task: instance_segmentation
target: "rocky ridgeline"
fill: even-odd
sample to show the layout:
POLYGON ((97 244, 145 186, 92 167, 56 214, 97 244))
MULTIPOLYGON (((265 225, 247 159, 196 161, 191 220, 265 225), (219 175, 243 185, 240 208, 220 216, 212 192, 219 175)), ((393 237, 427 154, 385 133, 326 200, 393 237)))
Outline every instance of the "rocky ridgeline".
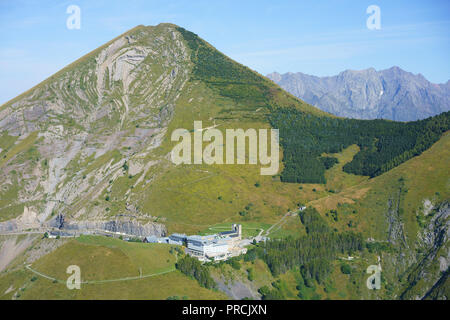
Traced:
POLYGON ((372 68, 364 70, 346 70, 335 76, 325 77, 317 77, 299 72, 280 74, 275 72, 266 76, 295 96, 323 110, 338 116, 361 119, 375 119, 380 118, 401 121, 411 121, 426 118, 450 110, 450 82, 443 84, 434 84, 430 82, 421 74, 415 75, 396 67, 378 71, 372 68))

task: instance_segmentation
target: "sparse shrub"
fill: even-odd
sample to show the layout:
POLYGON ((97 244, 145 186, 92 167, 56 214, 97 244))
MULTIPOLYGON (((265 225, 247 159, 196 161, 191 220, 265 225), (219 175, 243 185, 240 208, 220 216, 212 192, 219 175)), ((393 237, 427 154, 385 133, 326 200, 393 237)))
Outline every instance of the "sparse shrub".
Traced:
POLYGON ((257 253, 256 248, 251 248, 251 249, 247 251, 247 252, 244 256, 244 261, 249 262, 255 261, 257 257, 257 253))
POLYGON ((261 295, 263 300, 284 300, 285 298, 282 292, 276 288, 270 289, 266 286, 263 286, 258 290, 261 295))
POLYGON ((351 274, 351 267, 347 264, 342 264, 340 268, 340 269, 343 274, 347 274, 347 275, 351 274))
POLYGON ((236 258, 232 258, 232 259, 227 260, 227 263, 229 263, 233 269, 238 270, 242 269, 241 268, 241 265, 237 259, 236 258))
POLYGON ((250 281, 254 281, 254 277, 255 277, 253 268, 248 268, 247 270, 248 276, 248 280, 250 281))

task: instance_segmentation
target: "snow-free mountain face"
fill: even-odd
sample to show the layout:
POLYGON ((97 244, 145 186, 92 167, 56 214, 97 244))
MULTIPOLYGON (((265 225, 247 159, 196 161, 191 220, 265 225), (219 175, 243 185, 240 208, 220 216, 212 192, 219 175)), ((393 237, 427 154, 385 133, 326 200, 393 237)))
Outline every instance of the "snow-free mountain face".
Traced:
MULTIPOLYGON (((171 133, 178 128, 192 129, 195 121, 203 121, 203 127, 217 126, 219 130, 230 128, 267 128, 267 95, 281 99, 279 104, 294 105, 316 113, 322 112, 294 98, 260 75, 226 57, 195 35, 172 24, 161 24, 157 26, 138 26, 79 59, 38 85, 0 107, 0 230, 28 229, 47 222, 57 227, 76 221, 84 228, 104 229, 112 221, 123 233, 137 227, 136 236, 143 233, 164 234, 165 226, 184 232, 190 227, 197 231, 205 225, 222 222, 226 216, 235 215, 250 202, 243 194, 252 192, 259 176, 259 167, 239 167, 236 173, 224 173, 226 166, 175 166, 170 160, 170 153, 175 143, 171 141, 171 133), (130 226, 127 216, 137 217, 141 225, 151 224, 146 229, 137 224, 130 226), (201 189, 195 190, 191 187, 198 181, 202 181, 201 189), (217 199, 229 197, 226 202, 217 199)), ((280 210, 284 210, 294 202, 292 195, 280 195, 273 203, 282 203, 280 210)), ((254 198, 259 213, 272 219, 273 209, 254 198)))
MULTIPOLYGON (((143 158, 160 144, 174 109, 177 98, 188 78, 188 52, 180 34, 171 25, 162 25, 155 27, 138 26, 78 60, 27 92, 0 107, 1 157, 0 185, 2 185, 3 205, 9 207, 8 214, 2 214, 2 221, 22 214, 23 219, 26 215, 27 225, 39 224, 58 214, 73 212, 73 217, 98 220, 114 210, 114 204, 102 205, 98 201, 91 207, 93 199, 105 198, 104 192, 109 193, 120 177, 145 172, 156 162, 146 162, 144 166, 137 158, 143 158)), ((130 185, 123 190, 121 197, 126 205, 130 185)), ((20 219, 14 222, 20 227, 26 227, 20 219)), ((16 228, 14 223, 3 228, 16 228)), ((136 210, 131 210, 130 214, 136 214, 136 210)), ((134 185, 142 181, 133 181, 134 185)))
POLYGON ((397 67, 393 67, 389 69, 378 71, 372 68, 358 71, 346 70, 335 76, 327 77, 318 77, 300 73, 290 73, 280 74, 275 72, 266 76, 289 92, 303 100, 323 110, 339 116, 362 119, 375 119, 379 118, 400 121, 411 121, 426 118, 450 110, 450 92, 449 81, 445 84, 433 84, 426 80, 421 74, 415 75, 397 67))
MULTIPOLYGON (((129 247, 133 254, 125 254, 119 242, 107 241, 102 237, 66 239, 41 239, 44 231, 58 230, 69 234, 111 231, 138 237, 178 232, 189 234, 208 233, 241 222, 248 237, 265 234, 274 239, 307 239, 282 243, 299 247, 272 251, 270 257, 263 248, 255 248, 253 258, 241 260, 243 270, 255 270, 256 281, 250 280, 250 272, 224 271, 253 292, 267 292, 284 287, 290 294, 279 293, 273 296, 286 298, 377 299, 447 297, 449 254, 448 160, 450 156, 450 140, 448 114, 415 123, 340 119, 299 100, 266 78, 230 59, 196 35, 171 23, 154 26, 138 26, 76 61, 40 84, 0 107, 0 277, 0 298, 74 298, 74 291, 82 298, 164 298, 181 294, 180 287, 189 288, 188 298, 224 296, 197 295, 198 288, 183 281, 192 279, 177 272, 147 278, 153 282, 130 281, 114 286, 97 284, 91 290, 68 290, 62 282, 33 280, 28 264, 35 270, 62 279, 68 265, 79 265, 97 280, 136 275, 137 270, 158 262, 176 263, 167 246, 129 247), (196 135, 194 121, 202 121, 204 129, 213 127, 223 133, 228 129, 280 129, 280 168, 291 174, 283 183, 282 174, 260 175, 261 164, 173 164, 170 155, 176 142, 171 140, 172 133, 181 128, 196 135), (366 290, 366 267, 381 263, 385 279, 382 290, 366 290), (355 165, 356 174, 343 170, 354 158, 361 164, 376 164, 381 174, 370 179, 355 165), (332 252, 344 241, 348 244, 352 239, 361 244, 356 252, 332 252), (366 129, 350 137, 341 129, 358 128, 355 123, 366 129), (323 181, 305 182, 303 172, 315 177, 323 173, 323 181), (269 267, 285 262, 282 273, 272 272, 269 267), (306 287, 298 267, 309 269, 306 287), (299 206, 308 206, 308 216, 297 215, 299 206), (148 295, 144 288, 158 288, 157 294, 148 295), (397 155, 384 151, 393 149, 403 152, 397 155), (308 260, 285 260, 301 256, 308 260), (328 275, 325 282, 318 282, 322 275, 328 275), (273 290, 263 286, 273 283, 273 290)), ((370 107, 360 109, 376 110, 378 101, 394 95, 399 102, 413 98, 405 93, 413 90, 432 99, 417 87, 427 85, 426 79, 396 69, 386 70, 383 77, 372 69, 358 72, 349 71, 328 79, 298 75, 312 80, 301 87, 304 93, 317 86, 325 93, 328 85, 350 95, 355 104, 369 101, 370 107)))

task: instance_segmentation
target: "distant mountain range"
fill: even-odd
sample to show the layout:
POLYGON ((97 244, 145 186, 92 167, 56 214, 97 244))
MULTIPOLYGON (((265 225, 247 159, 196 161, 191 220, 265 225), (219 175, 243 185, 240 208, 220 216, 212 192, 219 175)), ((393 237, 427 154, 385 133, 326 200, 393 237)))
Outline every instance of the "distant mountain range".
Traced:
POLYGON ((276 72, 267 75, 267 77, 295 96, 323 110, 338 116, 362 119, 373 119, 380 118, 401 121, 411 121, 426 118, 450 110, 450 81, 444 84, 435 84, 430 82, 421 74, 416 75, 395 66, 385 70, 377 71, 373 68, 358 71, 352 70, 346 70, 335 76, 325 77, 319 77, 305 74, 300 72, 280 74, 276 72))

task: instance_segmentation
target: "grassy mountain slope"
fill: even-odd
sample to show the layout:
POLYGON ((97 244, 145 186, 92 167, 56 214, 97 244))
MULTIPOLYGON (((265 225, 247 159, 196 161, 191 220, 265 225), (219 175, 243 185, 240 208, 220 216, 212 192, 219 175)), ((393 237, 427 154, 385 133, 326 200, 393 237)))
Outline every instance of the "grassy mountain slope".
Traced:
POLYGON ((41 221, 61 213, 74 220, 108 219, 126 211, 126 202, 137 208, 136 215, 149 217, 148 221, 166 221, 173 231, 183 229, 177 223, 190 223, 197 226, 192 231, 201 229, 208 225, 242 218, 237 213, 250 203, 255 204, 255 218, 270 222, 275 218, 273 211, 281 213, 293 206, 295 187, 272 182, 272 178, 260 177, 257 166, 175 167, 166 159, 174 144, 170 140, 170 132, 177 128, 192 129, 194 120, 203 120, 204 127, 212 125, 214 121, 220 130, 227 128, 269 128, 267 113, 275 106, 293 106, 303 111, 318 114, 322 112, 300 101, 282 90, 265 78, 224 56, 200 38, 171 24, 162 24, 155 27, 137 27, 99 48, 70 65, 31 90, 2 106, 0 126, 5 141, 16 141, 5 146, 1 152, 2 181, 5 187, 2 191, 0 214, 2 221, 21 214, 26 206, 37 213, 41 221), (279 194, 262 206, 263 194, 279 194), (197 191, 192 189, 198 179, 203 179, 197 191), (255 192, 255 183, 262 185, 261 192, 255 192), (211 206, 217 207, 217 213, 210 216, 211 206), (207 181, 209 175, 218 176, 207 181))
MULTIPOLYGON (((390 298, 423 296, 439 276, 439 259, 445 256, 447 241, 440 245, 435 237, 420 235, 428 230, 442 232, 439 209, 449 197, 449 134, 439 138, 448 128, 446 122, 436 130, 420 131, 420 124, 414 124, 402 151, 412 153, 394 161, 382 163, 383 169, 371 179, 345 167, 364 154, 370 160, 386 145, 392 150, 401 143, 388 135, 391 128, 400 138, 407 130, 394 131, 395 124, 386 122, 387 133, 381 136, 361 130, 352 139, 343 141, 346 135, 330 133, 328 124, 346 125, 354 122, 329 115, 295 98, 264 77, 228 58, 196 35, 172 24, 161 24, 154 27, 136 27, 75 62, 24 94, 0 107, 0 221, 15 219, 23 231, 62 214, 68 220, 81 223, 112 220, 131 215, 141 223, 167 227, 168 232, 203 233, 238 222, 244 223, 244 233, 249 234, 278 222, 283 215, 302 204, 315 207, 333 232, 358 231, 376 247, 362 250, 355 262, 348 262, 354 272, 348 274, 341 272, 344 255, 330 262, 333 272, 325 282, 315 286, 318 291, 303 288, 296 270, 272 276, 261 260, 254 262, 264 275, 254 290, 265 285, 285 292, 284 297, 296 298, 302 289, 303 297, 358 298, 390 298), (301 125, 281 133, 282 150, 279 175, 260 176, 260 165, 174 165, 169 159, 174 144, 170 138, 172 131, 181 127, 193 132, 193 122, 202 120, 204 128, 214 126, 224 134, 226 129, 271 128, 275 116, 281 123, 279 129, 285 130, 290 122, 301 125), (365 266, 377 263, 377 256, 381 256, 382 267, 388 271, 385 282, 393 285, 378 292, 369 292, 364 288, 365 266), (294 160, 296 169, 318 168, 323 178, 312 181, 283 179, 283 173, 294 160), (305 133, 323 148, 301 161, 297 158, 305 133), (418 280, 423 273, 431 275, 423 285, 418 280), (328 147, 330 139, 336 144, 328 147)), ((83 238, 66 244, 32 265, 42 272, 61 278, 70 259, 85 265, 89 255, 83 249, 86 245, 102 266, 98 271, 86 268, 92 279, 131 276, 143 265, 149 266, 148 272, 174 266, 167 248, 157 249, 96 238, 83 238), (163 265, 153 267, 154 259, 163 265)), ((9 299, 24 285, 23 298, 37 298, 40 291, 52 298, 166 298, 172 294, 192 298, 224 298, 220 293, 196 288, 196 283, 176 271, 147 280, 138 280, 136 286, 123 283, 98 285, 104 293, 93 287, 83 293, 67 293, 62 285, 53 294, 50 284, 41 279, 29 282, 33 274, 27 269, 17 268, 0 277, 1 291, 9 299), (166 282, 171 284, 164 291, 154 291, 166 282), (149 281, 156 281, 154 288, 148 288, 149 281), (8 283, 14 283, 14 290, 9 290, 8 283)), ((271 231, 270 237, 302 236, 308 231, 296 215, 271 231)), ((252 268, 253 262, 245 261, 246 268, 252 268)))
MULTIPOLYGON (((386 173, 372 179, 349 183, 348 187, 306 204, 316 208, 330 225, 341 231, 356 231, 361 232, 374 249, 364 253, 354 261, 348 263, 359 272, 364 273, 368 264, 377 264, 377 257, 380 257, 384 277, 382 290, 370 292, 367 289, 364 295, 368 298, 398 298, 411 299, 424 297, 435 284, 445 283, 445 275, 449 241, 447 237, 449 219, 448 200, 450 196, 450 185, 448 164, 450 160, 450 136, 447 132, 439 141, 421 155, 406 162, 386 173), (361 260, 366 260, 365 264, 361 264, 361 260)), ((298 235, 303 226, 294 217, 277 233, 281 236, 292 235, 294 230, 298 235)), ((347 282, 348 294, 356 289, 351 282, 347 282)), ((445 291, 434 290, 440 292, 440 298, 445 297, 445 291)), ((346 177, 346 172, 340 171, 339 175, 346 177)), ((337 157, 343 157, 345 151, 337 157)), ((329 170, 330 175, 335 167, 329 170)))
MULTIPOLYGON (((202 288, 194 281, 184 276, 175 269, 176 256, 172 247, 168 245, 151 245, 139 243, 128 243, 118 239, 95 237, 80 237, 75 240, 69 241, 54 251, 33 263, 31 269, 17 269, 0 278, 0 299, 166 299, 172 296, 184 297, 191 299, 216 299, 225 298, 224 294, 202 288), (80 267, 82 281, 86 283, 81 284, 81 290, 69 290, 66 286, 68 275, 65 269, 70 265, 76 265, 80 267), (38 275, 34 271, 38 272, 56 280, 48 279, 38 275)), ((44 242, 49 240, 44 239, 37 242, 34 246, 42 246, 44 242)))

